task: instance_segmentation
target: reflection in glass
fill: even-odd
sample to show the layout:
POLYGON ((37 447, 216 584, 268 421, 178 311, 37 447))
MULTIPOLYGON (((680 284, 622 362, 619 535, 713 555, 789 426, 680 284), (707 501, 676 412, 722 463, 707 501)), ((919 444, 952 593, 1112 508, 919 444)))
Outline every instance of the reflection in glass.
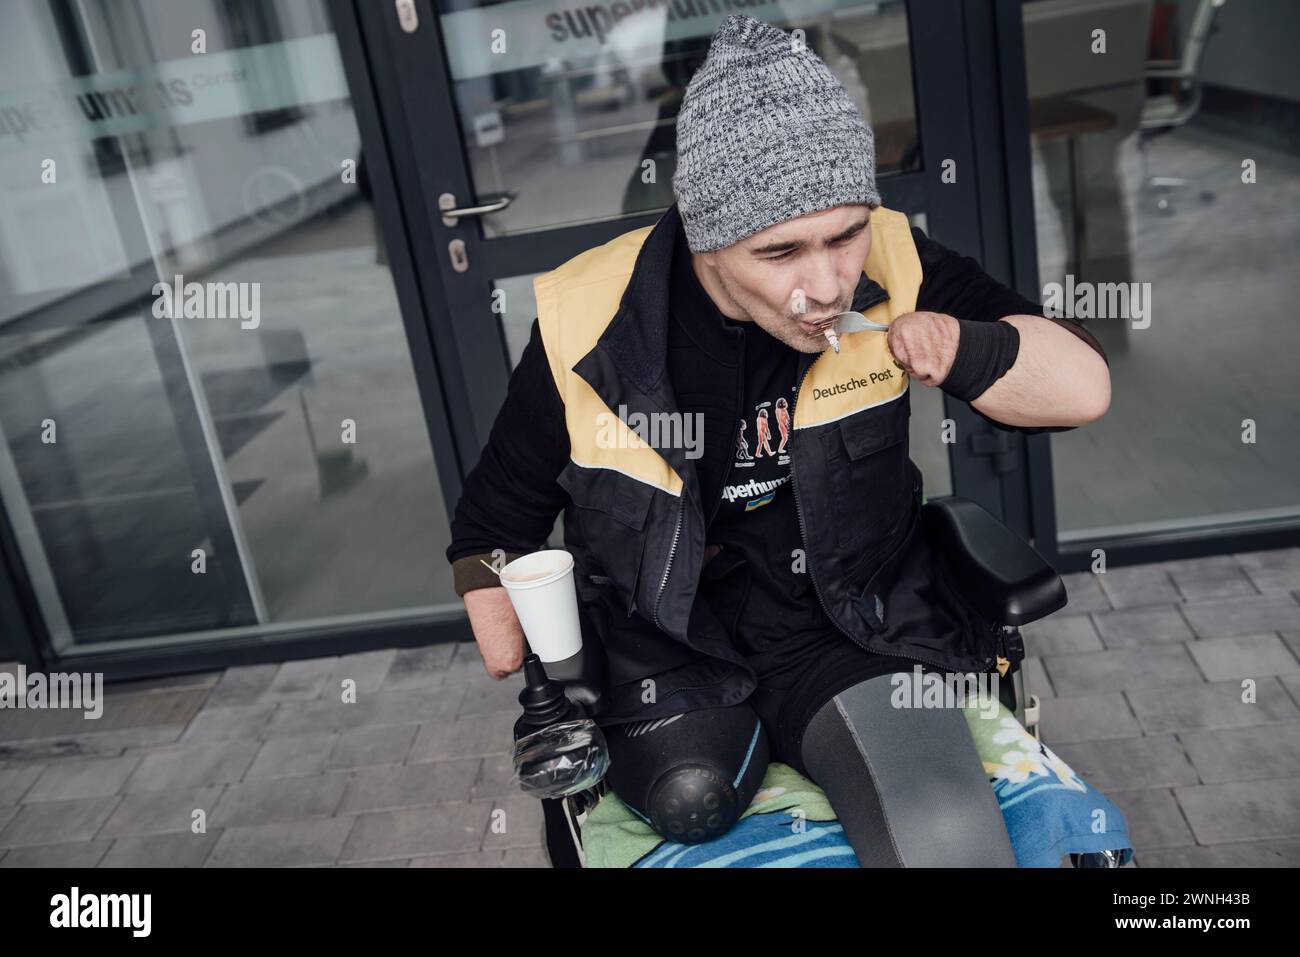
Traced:
MULTIPOLYGON (((442 28, 476 201, 505 193, 515 198, 508 208, 478 220, 489 237, 608 219, 668 207, 673 202, 672 177, 675 170, 676 117, 689 80, 705 57, 712 34, 730 10, 686 2, 568 8, 527 0, 469 6, 450 0, 439 0, 442 28)), ((920 168, 905 4, 813 1, 751 6, 742 12, 768 20, 785 30, 803 29, 805 41, 838 76, 875 132, 878 171, 882 174, 920 168)))
POLYGON ((31 119, 0 139, 0 183, 6 215, 0 221, 0 491, 56 648, 184 641, 206 634, 405 616, 459 606, 444 570, 447 523, 396 297, 369 203, 369 181, 325 0, 93 0, 63 5, 21 0, 0 12, 0 103, 31 119), (159 284, 204 290, 194 311, 160 308, 159 284), (226 289, 244 306, 256 305, 256 315, 222 312, 226 289), (196 57, 191 49, 194 24, 205 25, 207 53, 196 57), (44 183, 33 175, 47 159, 58 174, 44 183))
POLYGON ((1291 307, 1300 295, 1300 275, 1293 266, 1300 187, 1300 94, 1291 39, 1300 31, 1300 7, 1289 4, 1186 2, 1046 0, 1024 5, 1040 280, 1067 288, 1124 289, 1131 297, 1102 315, 1076 316, 1101 340, 1110 356, 1113 396, 1109 414, 1098 423, 1051 439, 1059 540, 1065 544, 1118 534, 1285 518, 1300 512, 1300 444, 1295 443, 1295 403, 1300 390, 1300 332, 1291 307), (1260 172, 1257 185, 1243 183, 1243 158, 1251 158, 1260 172), (1092 31, 1106 31, 1106 55, 1091 53, 1092 31))

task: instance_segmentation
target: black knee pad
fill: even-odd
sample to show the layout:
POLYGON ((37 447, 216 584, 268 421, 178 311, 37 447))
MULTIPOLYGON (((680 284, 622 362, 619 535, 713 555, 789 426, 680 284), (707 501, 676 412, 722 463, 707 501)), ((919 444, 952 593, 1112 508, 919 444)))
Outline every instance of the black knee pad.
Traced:
POLYGON ((744 809, 739 795, 729 780, 714 768, 702 765, 682 765, 665 774, 654 784, 649 797, 647 810, 653 827, 662 836, 679 843, 691 845, 711 840, 727 832, 739 818, 744 809))

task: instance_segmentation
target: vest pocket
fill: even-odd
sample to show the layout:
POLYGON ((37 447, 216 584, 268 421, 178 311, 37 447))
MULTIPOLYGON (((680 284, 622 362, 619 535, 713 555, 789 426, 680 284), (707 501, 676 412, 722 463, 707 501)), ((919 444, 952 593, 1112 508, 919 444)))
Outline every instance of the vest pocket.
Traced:
POLYGON ((895 526, 910 504, 912 480, 908 464, 908 425, 910 410, 906 391, 897 399, 884 405, 862 411, 845 418, 822 436, 825 450, 837 542, 840 548, 870 546, 873 540, 895 526))
POLYGON ((595 567, 578 569, 579 574, 590 574, 617 588, 630 615, 633 607, 645 548, 647 518, 656 493, 653 487, 609 469, 582 467, 570 461, 557 477, 557 481, 569 494, 583 551, 591 557, 595 567))

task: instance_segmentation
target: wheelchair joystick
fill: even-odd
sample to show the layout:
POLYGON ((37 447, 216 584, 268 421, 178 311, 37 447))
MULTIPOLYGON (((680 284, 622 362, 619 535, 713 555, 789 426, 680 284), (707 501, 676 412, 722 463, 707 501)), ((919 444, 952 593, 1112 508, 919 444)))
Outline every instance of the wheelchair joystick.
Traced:
POLYGON ((524 658, 525 687, 518 697, 524 712, 514 725, 514 762, 517 782, 523 791, 539 798, 555 798, 577 793, 599 784, 610 764, 608 748, 603 734, 584 706, 568 699, 562 684, 549 677, 539 657, 531 653, 524 658))
POLYGON ((549 678, 539 657, 535 654, 530 654, 525 657, 523 669, 526 685, 517 698, 525 711, 515 724, 514 733, 515 740, 542 727, 576 717, 585 716, 580 707, 568 699, 561 684, 549 678))

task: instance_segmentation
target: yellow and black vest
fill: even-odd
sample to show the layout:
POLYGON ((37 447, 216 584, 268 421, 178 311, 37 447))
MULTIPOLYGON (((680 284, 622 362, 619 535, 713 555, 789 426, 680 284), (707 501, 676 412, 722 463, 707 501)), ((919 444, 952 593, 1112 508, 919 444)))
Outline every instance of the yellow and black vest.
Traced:
MULTIPOLYGON (((627 232, 534 279, 539 328, 552 374, 564 405, 571 460, 557 479, 572 499, 565 519, 565 546, 575 555, 579 593, 591 630, 607 654, 613 695, 605 703, 607 721, 643 719, 743 700, 754 686, 753 678, 730 640, 693 613, 705 545, 705 509, 675 423, 665 364, 667 267, 680 224, 675 205, 653 226, 627 232)), ((964 636, 915 636, 891 628, 890 604, 900 566, 918 538, 922 478, 908 456, 909 386, 907 375, 895 366, 882 332, 842 335, 840 351, 801 356, 791 439, 792 475, 809 575, 832 622, 867 650, 903 655, 957 671, 988 670, 994 652, 964 636)), ((914 309, 923 272, 905 215, 882 207, 871 214, 872 243, 863 271, 889 294, 864 314, 884 324, 914 309)))

